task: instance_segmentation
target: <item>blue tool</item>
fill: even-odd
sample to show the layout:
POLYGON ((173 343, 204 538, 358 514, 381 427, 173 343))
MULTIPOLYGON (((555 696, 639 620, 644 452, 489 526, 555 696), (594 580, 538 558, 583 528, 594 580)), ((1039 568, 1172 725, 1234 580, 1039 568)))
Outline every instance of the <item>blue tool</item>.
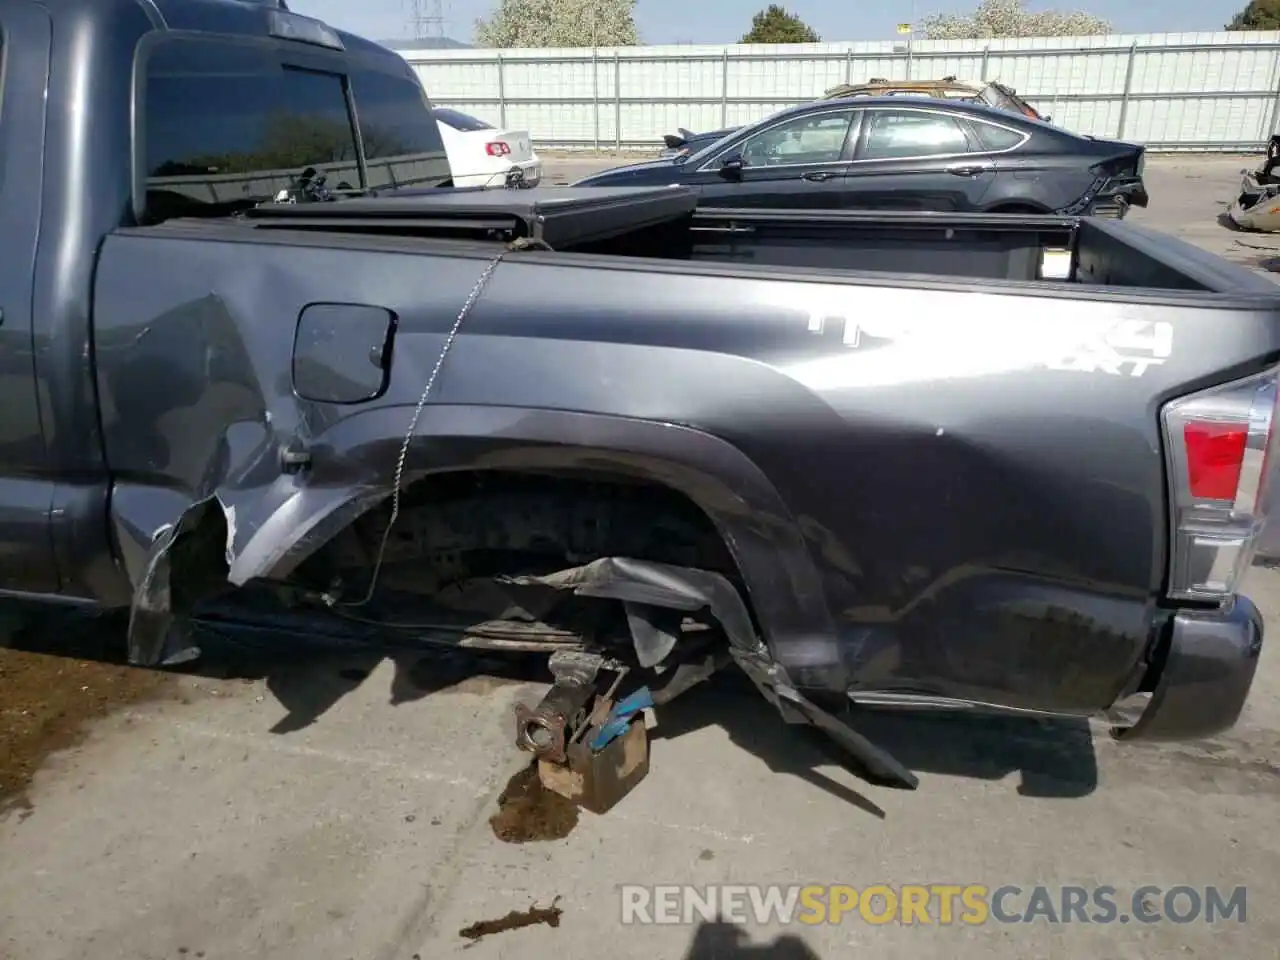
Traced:
POLYGON ((593 752, 598 752, 626 731, 635 715, 647 708, 655 706, 652 695, 647 687, 641 687, 616 704, 610 711, 605 722, 589 742, 589 749, 593 752))

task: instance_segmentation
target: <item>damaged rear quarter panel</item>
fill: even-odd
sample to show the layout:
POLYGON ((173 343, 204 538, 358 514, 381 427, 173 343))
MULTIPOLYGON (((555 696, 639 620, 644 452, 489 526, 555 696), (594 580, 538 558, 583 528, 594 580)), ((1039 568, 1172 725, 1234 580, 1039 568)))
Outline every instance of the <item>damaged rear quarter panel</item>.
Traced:
MULTIPOLYGON (((256 578, 283 578, 320 545, 388 494, 399 449, 419 394, 461 305, 492 254, 425 258, 409 254, 413 241, 372 242, 376 250, 336 250, 304 237, 297 244, 218 242, 167 228, 115 234, 104 248, 97 284, 97 369, 108 457, 115 479, 112 507, 113 528, 135 592, 130 656, 143 663, 180 653, 166 648, 177 578, 170 579, 175 538, 211 520, 225 529, 225 544, 204 544, 199 563, 234 587, 256 578), (370 303, 391 309, 398 319, 390 387, 381 397, 364 404, 319 404, 298 398, 290 379, 296 319, 308 303, 370 303), (312 466, 301 473, 281 469, 284 449, 308 451, 312 466)), ((739 562, 763 630, 804 678, 807 664, 839 688, 845 681, 821 582, 794 522, 773 487, 747 458, 722 440, 676 425, 672 416, 636 419, 637 408, 670 388, 662 383, 608 383, 574 361, 565 365, 584 375, 577 391, 562 376, 523 378, 517 353, 507 363, 469 356, 467 335, 484 328, 486 311, 527 308, 495 286, 497 305, 482 296, 445 364, 406 460, 405 483, 436 470, 581 466, 641 476, 680 489, 712 517, 739 562), (485 404, 488 385, 524 383, 521 406, 485 404)))
MULTIPOLYGON (((1109 704, 1147 649, 1151 597, 1161 578, 1163 503, 1155 398, 1205 363, 1196 346, 1139 377, 1048 371, 1074 336, 1083 345, 1120 320, 1174 316, 1165 309, 1031 296, 962 297, 976 328, 931 304, 950 293, 737 276, 699 265, 610 267, 597 258, 522 252, 500 264, 461 328, 409 448, 405 480, 439 470, 574 465, 639 474, 683 492, 712 518, 739 564, 763 637, 798 686, 915 692, 1052 711, 1089 712, 1109 704), (873 320, 865 342, 852 347, 815 299, 873 320), (876 326, 900 315, 923 325, 919 336, 881 341, 876 326), (1018 329, 1016 363, 994 337, 1018 329)), ((98 271, 96 346, 108 457, 116 480, 112 518, 135 585, 135 611, 169 603, 166 541, 191 505, 225 523, 226 543, 204 539, 201 563, 222 568, 228 582, 286 577, 302 558, 388 491, 404 431, 459 310, 496 249, 398 239, 252 232, 241 227, 172 225, 109 236, 98 271), (290 383, 295 329, 302 308, 317 302, 383 306, 397 318, 389 385, 371 402, 337 405, 300 400, 290 383), (310 451, 310 470, 284 473, 280 457, 284 447, 310 451)), ((134 655, 141 660, 162 655, 164 616, 135 618, 134 655)))

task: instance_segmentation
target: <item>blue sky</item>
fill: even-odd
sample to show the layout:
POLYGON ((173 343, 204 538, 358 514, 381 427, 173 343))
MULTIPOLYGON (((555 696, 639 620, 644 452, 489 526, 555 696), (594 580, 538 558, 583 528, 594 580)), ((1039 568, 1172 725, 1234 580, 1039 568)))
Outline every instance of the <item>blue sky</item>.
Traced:
MULTIPOLYGON (((735 43, 748 28, 752 12, 768 3, 764 0, 637 0, 636 17, 643 43, 735 43)), ((1107 17, 1119 33, 1219 31, 1246 0, 1150 0, 1146 3, 1119 4, 1097 0, 1057 3, 1030 1, 1032 9, 1081 9, 1107 17)), ((783 0, 783 5, 811 25, 825 41, 889 39, 895 35, 895 24, 912 19, 913 0, 885 0, 875 3, 856 4, 837 0, 783 0)), ((292 10, 319 17, 343 29, 377 39, 409 37, 407 0, 289 0, 292 10)), ((487 14, 496 4, 496 0, 441 0, 447 36, 470 42, 474 19, 487 14)), ((915 16, 972 9, 977 0, 914 0, 915 16)))

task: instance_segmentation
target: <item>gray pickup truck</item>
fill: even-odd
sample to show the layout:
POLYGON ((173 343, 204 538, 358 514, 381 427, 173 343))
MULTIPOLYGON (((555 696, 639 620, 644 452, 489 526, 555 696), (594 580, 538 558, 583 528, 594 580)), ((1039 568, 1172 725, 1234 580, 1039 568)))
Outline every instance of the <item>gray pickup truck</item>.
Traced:
POLYGON ((1052 217, 699 210, 687 190, 451 189, 445 154, 417 76, 393 53, 271 3, 242 0, 0 0, 0 588, 12 599, 126 612, 132 662, 175 665, 198 655, 201 623, 267 624, 275 632, 550 654, 561 708, 533 717, 562 744, 579 736, 582 684, 631 670, 660 703, 723 664, 737 663, 790 721, 825 728, 877 775, 913 786, 914 774, 855 731, 863 709, 976 709, 1083 717, 1146 701, 1120 738, 1196 738, 1230 727, 1242 710, 1260 651, 1262 620, 1238 588, 1263 528, 1280 348, 1280 296, 1269 282, 1173 239, 1114 222, 1052 217))

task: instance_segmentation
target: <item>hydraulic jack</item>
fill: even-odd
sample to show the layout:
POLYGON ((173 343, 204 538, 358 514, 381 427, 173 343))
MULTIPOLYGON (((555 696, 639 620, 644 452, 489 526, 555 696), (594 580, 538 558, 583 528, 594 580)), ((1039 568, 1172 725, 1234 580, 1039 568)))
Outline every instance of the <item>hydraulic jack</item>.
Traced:
POLYGON ((595 654, 558 652, 549 661, 554 680, 553 686, 536 706, 515 705, 516 746, 537 756, 540 781, 545 788, 570 799, 597 815, 608 811, 630 793, 649 771, 649 745, 644 710, 665 703, 705 679, 729 662, 728 654, 706 654, 676 666, 666 674, 666 682, 655 690, 642 686, 620 700, 613 699, 628 670, 627 666, 595 654), (598 675, 603 671, 613 673, 613 678, 605 689, 598 675))
POLYGON ((539 777, 544 787, 577 803, 583 808, 600 815, 613 807, 637 785, 648 773, 648 741, 643 709, 653 703, 644 687, 615 708, 613 695, 629 668, 594 653, 556 652, 548 662, 555 682, 536 706, 515 705, 516 746, 537 756, 539 777), (612 682, 602 691, 601 671, 614 673, 612 682))

